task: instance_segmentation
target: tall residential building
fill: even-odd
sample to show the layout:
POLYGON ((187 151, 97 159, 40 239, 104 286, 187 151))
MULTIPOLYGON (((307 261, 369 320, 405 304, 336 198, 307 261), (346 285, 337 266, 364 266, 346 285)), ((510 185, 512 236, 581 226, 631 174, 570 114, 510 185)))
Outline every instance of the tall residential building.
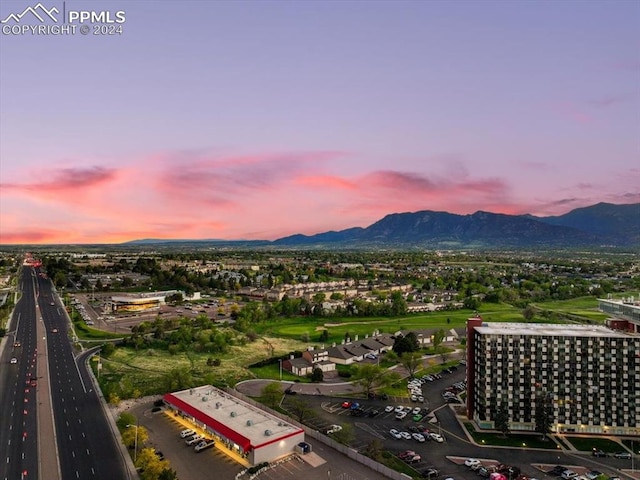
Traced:
POLYGON ((508 410, 511 430, 535 430, 535 400, 544 395, 552 405, 552 431, 559 432, 594 433, 624 435, 640 435, 640 334, 612 330, 603 326, 564 324, 486 323, 480 318, 471 318, 467 323, 468 388, 467 409, 469 418, 475 420, 480 428, 493 429, 497 410, 502 404, 508 410))

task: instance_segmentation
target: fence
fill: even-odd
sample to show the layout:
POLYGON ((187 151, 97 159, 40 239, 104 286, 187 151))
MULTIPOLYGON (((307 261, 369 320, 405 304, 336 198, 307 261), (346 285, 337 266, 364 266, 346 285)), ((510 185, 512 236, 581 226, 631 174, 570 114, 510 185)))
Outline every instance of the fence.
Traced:
POLYGON ((227 388, 225 392, 271 414, 304 430, 306 435, 345 455, 351 459, 379 473, 392 480, 406 480, 412 478, 404 473, 398 472, 366 456, 361 454, 349 447, 333 440, 320 432, 304 425, 285 415, 270 408, 231 388, 227 388))

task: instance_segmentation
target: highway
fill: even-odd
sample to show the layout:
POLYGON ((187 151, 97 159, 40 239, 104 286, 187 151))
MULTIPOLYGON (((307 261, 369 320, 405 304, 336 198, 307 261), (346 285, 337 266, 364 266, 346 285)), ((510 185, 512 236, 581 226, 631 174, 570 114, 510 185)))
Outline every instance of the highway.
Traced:
POLYGON ((97 393, 94 389, 86 365, 87 353, 76 360, 70 339, 67 315, 49 280, 40 274, 39 269, 24 266, 20 283, 22 296, 16 307, 10 325, 9 337, 0 360, 0 408, 2 412, 0 434, 0 480, 124 479, 130 478, 97 393), (16 364, 9 363, 13 355, 19 360, 16 364), (21 347, 14 347, 14 342, 20 342, 21 347))
POLYGON ((0 361, 0 409, 1 413, 0 444, 0 479, 9 480, 38 478, 38 448, 36 398, 36 388, 27 384, 27 379, 36 375, 36 314, 33 269, 25 269, 21 282, 22 297, 17 304, 12 318, 0 361), (14 357, 18 360, 16 364, 11 364, 10 360, 14 357))

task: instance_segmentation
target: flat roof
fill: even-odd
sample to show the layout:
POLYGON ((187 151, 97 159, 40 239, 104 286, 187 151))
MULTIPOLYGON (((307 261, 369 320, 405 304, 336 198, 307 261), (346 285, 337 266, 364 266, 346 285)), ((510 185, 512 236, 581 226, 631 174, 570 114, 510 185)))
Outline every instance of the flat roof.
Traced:
POLYGON ((634 338, 639 337, 625 332, 610 329, 601 325, 556 324, 520 323, 516 323, 484 322, 481 326, 475 327, 475 330, 482 334, 526 335, 535 336, 562 336, 585 337, 634 338))
POLYGON ((212 386, 207 385, 164 395, 165 400, 188 413, 239 445, 246 451, 252 448, 257 448, 303 432, 303 430, 287 422, 245 402, 212 386))
POLYGON ((163 302, 165 298, 164 296, 144 297, 138 297, 116 296, 112 296, 111 299, 113 302, 126 303, 132 303, 130 304, 140 303, 159 302, 163 302))

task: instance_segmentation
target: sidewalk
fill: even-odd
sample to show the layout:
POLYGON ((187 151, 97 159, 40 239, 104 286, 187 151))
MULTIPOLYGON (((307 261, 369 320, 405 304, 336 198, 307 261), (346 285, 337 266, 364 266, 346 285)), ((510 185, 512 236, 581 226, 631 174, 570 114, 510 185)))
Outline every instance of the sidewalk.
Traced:
POLYGON ((37 405, 39 476, 40 480, 61 480, 61 475, 55 427, 54 423, 49 378, 49 369, 45 326, 36 301, 36 327, 37 349, 36 375, 38 379, 38 385, 36 393, 37 405), (52 442, 55 448, 50 448, 52 442))

